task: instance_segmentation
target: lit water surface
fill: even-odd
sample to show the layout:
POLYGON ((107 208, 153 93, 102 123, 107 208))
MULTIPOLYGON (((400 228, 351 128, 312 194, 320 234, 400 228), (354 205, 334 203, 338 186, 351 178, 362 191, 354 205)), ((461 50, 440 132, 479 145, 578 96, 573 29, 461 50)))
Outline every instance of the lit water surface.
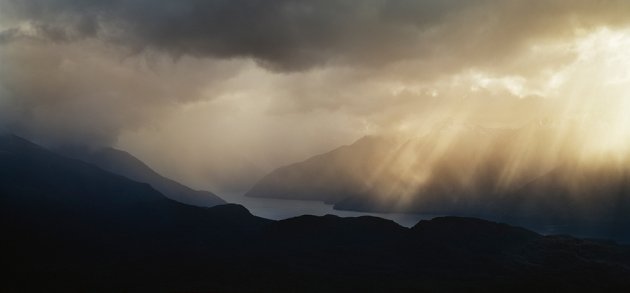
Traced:
POLYGON ((421 220, 436 218, 437 215, 394 213, 372 213, 334 210, 332 205, 326 204, 320 201, 310 201, 246 197, 240 193, 220 194, 220 196, 228 202, 243 205, 254 215, 269 219, 280 220, 305 215, 309 215, 322 216, 328 214, 336 215, 342 217, 374 216, 392 220, 405 227, 411 227, 421 220))

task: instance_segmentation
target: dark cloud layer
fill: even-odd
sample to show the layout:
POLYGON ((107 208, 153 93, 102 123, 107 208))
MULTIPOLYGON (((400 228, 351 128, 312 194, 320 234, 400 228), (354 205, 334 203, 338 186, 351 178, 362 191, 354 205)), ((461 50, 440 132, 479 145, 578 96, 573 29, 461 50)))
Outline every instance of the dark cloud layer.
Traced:
POLYGON ((438 0, 413 1, 409 0, 324 1, 288 0, 275 1, 255 0, 224 0, 218 1, 194 0, 172 1, 137 0, 5 0, 1 7, 13 21, 29 21, 50 38, 58 40, 76 37, 97 37, 121 44, 138 51, 153 49, 179 56, 184 54, 219 58, 250 57, 275 70, 296 70, 333 63, 361 65, 378 64, 421 57, 456 56, 460 54, 472 63, 498 58, 507 53, 519 49, 522 44, 536 38, 575 34, 579 29, 602 25, 615 25, 626 21, 630 2, 622 0, 534 1, 508 1, 476 0, 472 1, 438 0))

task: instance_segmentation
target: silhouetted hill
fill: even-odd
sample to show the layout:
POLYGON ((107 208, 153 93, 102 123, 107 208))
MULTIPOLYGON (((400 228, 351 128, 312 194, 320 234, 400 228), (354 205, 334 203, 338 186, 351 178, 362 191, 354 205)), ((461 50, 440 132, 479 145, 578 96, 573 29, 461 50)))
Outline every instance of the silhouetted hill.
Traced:
POLYGON ((374 217, 367 216, 352 218, 344 218, 333 215, 317 216, 305 215, 276 222, 270 225, 266 231, 270 235, 278 239, 283 239, 289 243, 302 243, 298 245, 311 245, 326 246, 332 241, 336 243, 343 243, 346 248, 349 246, 364 246, 385 241, 390 241, 395 238, 400 237, 407 229, 390 220, 374 217))
POLYGON ((455 217, 438 217, 431 220, 422 220, 410 229, 418 235, 428 234, 434 239, 439 238, 440 240, 467 241, 482 239, 487 241, 496 242, 513 241, 518 242, 541 237, 540 235, 531 231, 522 228, 475 218, 455 217))
POLYGON ((627 292, 630 288, 630 248, 612 243, 590 241, 560 236, 542 236, 524 229, 472 218, 443 217, 421 222, 409 230, 391 221, 373 217, 342 218, 335 216, 302 216, 277 222, 253 216, 244 207, 237 205, 222 205, 206 208, 185 205, 166 198, 147 184, 136 182, 81 161, 58 155, 17 137, 0 137, 0 226, 3 236, 2 249, 5 272, 0 291, 5 292, 351 292, 564 292, 568 291, 627 292))
MULTIPOLYGON (((16 286, 35 287, 34 291, 40 291, 50 285, 57 289, 43 291, 93 291, 101 278, 108 278, 97 274, 115 274, 116 270, 128 272, 133 269, 143 270, 164 260, 167 265, 171 265, 180 258, 192 257, 198 253, 204 257, 211 257, 218 253, 218 249, 227 245, 235 247, 270 221, 255 217, 242 207, 234 205, 201 208, 185 205, 167 198, 147 184, 136 182, 81 161, 58 155, 15 136, 0 137, 0 218, 5 240, 3 246, 8 253, 4 261, 12 266, 10 278, 14 278, 16 286), (91 290, 82 290, 83 286, 89 286, 91 290), (40 283, 29 283, 33 278, 40 283)), ((109 285, 103 284, 104 291, 110 291, 109 285)))
POLYGON ((450 243, 457 245, 461 248, 466 248, 466 252, 476 253, 492 251, 504 249, 534 240, 542 238, 542 236, 536 233, 519 227, 515 227, 504 224, 496 223, 475 218, 453 217, 440 217, 427 221, 421 221, 413 227, 411 229, 417 239, 421 239, 425 245, 432 245, 439 247, 446 243, 450 243))
POLYGON ((95 149, 95 150, 84 147, 67 147, 59 151, 65 155, 97 166, 113 173, 122 175, 133 180, 150 184, 154 188, 169 198, 183 203, 197 206, 208 207, 227 203, 212 192, 194 190, 175 181, 164 177, 157 173, 144 163, 127 152, 110 148, 95 149))

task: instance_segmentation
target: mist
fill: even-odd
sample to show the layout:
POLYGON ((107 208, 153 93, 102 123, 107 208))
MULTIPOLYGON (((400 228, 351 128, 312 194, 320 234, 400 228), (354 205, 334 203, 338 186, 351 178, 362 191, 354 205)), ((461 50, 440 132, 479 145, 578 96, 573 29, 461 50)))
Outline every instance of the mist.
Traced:
MULTIPOLYGON (((51 146, 70 144, 117 147, 135 154, 161 173, 195 187, 221 192, 246 191, 271 170, 351 143, 365 136, 398 137, 405 141, 423 137, 448 125, 452 128, 520 129, 539 124, 550 128, 555 142, 572 135, 570 144, 587 145, 580 151, 571 151, 570 160, 593 160, 611 154, 624 156, 628 134, 626 111, 630 108, 627 93, 630 44, 627 1, 360 1, 325 1, 314 3, 303 1, 180 1, 173 3, 146 1, 4 1, 0 2, 0 129, 51 146)), ((525 155, 534 139, 523 139, 506 152, 525 155)), ((491 164, 497 158, 486 155, 478 164, 491 164)), ((431 143, 450 146, 449 138, 431 143)))

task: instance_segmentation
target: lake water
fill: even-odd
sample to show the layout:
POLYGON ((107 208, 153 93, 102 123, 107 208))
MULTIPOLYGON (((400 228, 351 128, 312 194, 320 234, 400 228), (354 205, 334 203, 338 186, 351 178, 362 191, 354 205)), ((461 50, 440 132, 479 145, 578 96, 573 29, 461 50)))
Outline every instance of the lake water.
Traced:
POLYGON ((411 227, 421 220, 434 218, 436 215, 409 214, 397 213, 371 213, 334 210, 332 205, 326 204, 320 201, 311 201, 276 199, 246 197, 241 194, 222 194, 221 197, 228 202, 244 205, 254 215, 269 219, 280 220, 303 215, 309 215, 322 216, 328 214, 336 215, 343 217, 374 216, 392 220, 405 227, 411 227))
MULTIPOLYGON (((246 197, 239 193, 228 194, 224 194, 219 195, 226 201, 232 203, 240 204, 244 206, 254 215, 269 219, 280 220, 305 215, 310 215, 321 216, 329 214, 345 217, 355 217, 368 215, 392 220, 405 227, 411 227, 421 220, 431 219, 442 215, 424 214, 382 213, 372 213, 334 210, 332 205, 326 204, 320 201, 310 201, 275 199, 246 197)), ((629 237, 621 235, 611 235, 606 233, 606 229, 594 229, 586 230, 581 227, 574 227, 567 225, 546 225, 542 226, 534 225, 528 225, 526 223, 510 223, 510 224, 524 227, 544 235, 555 234, 568 234, 579 237, 606 239, 614 239, 622 243, 630 243, 629 237)))

